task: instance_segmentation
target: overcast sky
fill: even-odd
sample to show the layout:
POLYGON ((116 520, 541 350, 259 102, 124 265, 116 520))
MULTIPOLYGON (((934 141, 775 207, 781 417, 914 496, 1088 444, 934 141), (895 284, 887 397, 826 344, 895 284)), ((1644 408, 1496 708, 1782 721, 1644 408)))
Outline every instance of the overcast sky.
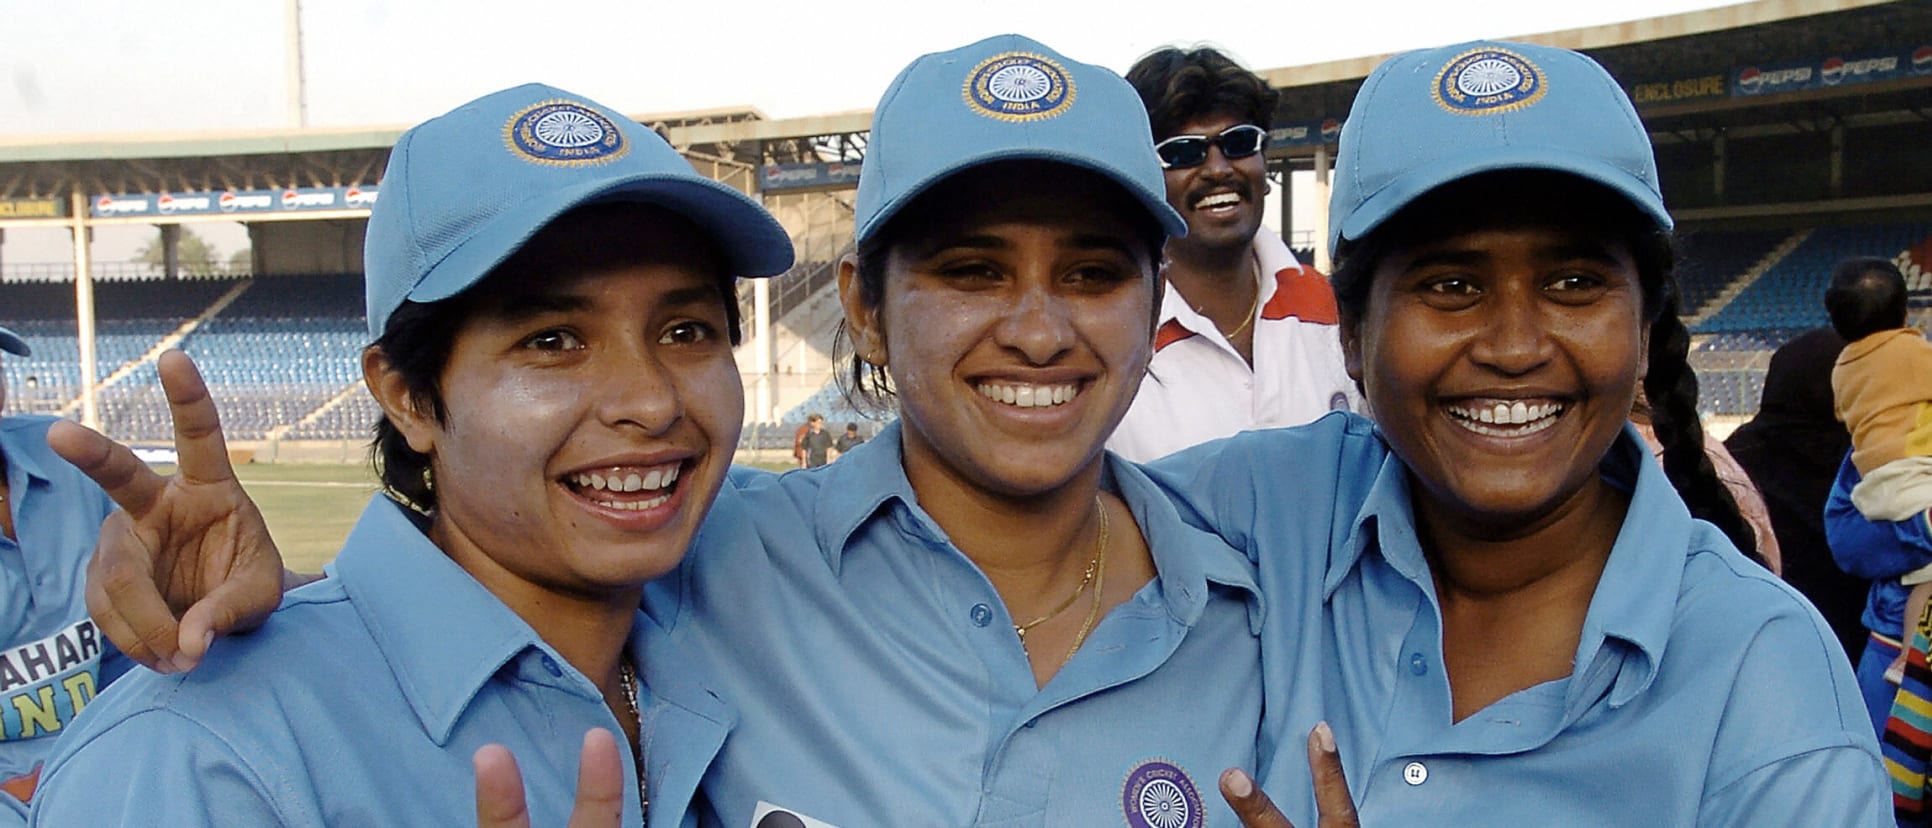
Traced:
MULTIPOLYGON (((1071 0, 1063 2, 902 0, 670 2, 446 0, 304 0, 300 11, 309 126, 408 125, 495 89, 533 80, 553 84, 635 115, 749 105, 779 119, 870 108, 897 70, 919 54, 951 48, 986 35, 1017 30, 1071 57, 1124 71, 1137 57, 1161 45, 1206 43, 1221 47, 1260 70, 1481 38, 1540 33, 1726 5, 1731 0, 1623 0, 1585 3, 1566 0, 1259 2, 1252 0, 1071 0)), ((0 0, 0 136, 284 127, 290 123, 285 67, 287 2, 279 0, 0 0)), ((23 229, 5 239, 10 262, 67 258, 23 229)), ((133 243, 103 229, 96 256, 122 258, 133 243)))

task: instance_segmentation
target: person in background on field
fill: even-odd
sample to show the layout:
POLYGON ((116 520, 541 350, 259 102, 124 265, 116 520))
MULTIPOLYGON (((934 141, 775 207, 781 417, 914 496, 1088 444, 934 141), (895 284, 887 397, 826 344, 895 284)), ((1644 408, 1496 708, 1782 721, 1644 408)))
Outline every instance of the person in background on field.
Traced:
POLYGON ((845 431, 834 442, 835 457, 841 456, 867 441, 866 437, 861 434, 858 423, 852 422, 847 425, 845 431))
MULTIPOLYGON (((0 633, 0 787, 0 826, 24 825, 45 759, 60 734, 106 685, 134 666, 96 628, 84 604, 84 573, 104 520, 116 506, 98 485, 49 449, 45 435, 57 418, 39 415, 0 416, 0 633)), ((12 331, 0 327, 0 352, 20 357, 31 356, 29 344, 12 331)), ((7 388, 0 376, 0 411, 5 409, 7 388)))
POLYGON ((1862 653, 1867 632, 1859 622, 1868 583, 1839 569, 1824 538, 1823 512, 1838 466, 1850 448, 1850 435, 1835 417, 1830 382, 1831 368, 1846 343, 1829 327, 1810 330, 1779 347, 1770 358, 1757 413, 1723 442, 1762 494, 1780 550, 1781 577, 1809 599, 1836 633, 1850 660, 1862 653))
POLYGON ((1359 409, 1359 394, 1343 368, 1334 298, 1325 276, 1299 263, 1278 235, 1263 225, 1264 197, 1270 190, 1264 154, 1279 92, 1217 50, 1164 48, 1142 58, 1125 75, 1144 103, 1163 169, 1167 202, 1187 221, 1188 234, 1167 241, 1165 277, 1150 368, 1131 407, 1107 445, 1126 458, 1144 462, 1193 445, 1246 430, 1304 424, 1332 410, 1359 409))
POLYGON ((824 416, 818 413, 811 413, 806 420, 805 430, 798 440, 801 468, 814 468, 825 465, 829 462, 829 451, 834 447, 834 437, 824 429, 824 416))

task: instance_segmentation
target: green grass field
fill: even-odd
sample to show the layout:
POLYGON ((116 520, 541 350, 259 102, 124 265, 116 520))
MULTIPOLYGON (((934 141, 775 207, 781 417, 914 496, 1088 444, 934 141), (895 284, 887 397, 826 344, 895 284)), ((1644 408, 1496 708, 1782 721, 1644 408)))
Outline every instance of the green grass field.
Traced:
MULTIPOLYGON (((319 572, 322 566, 332 560, 372 494, 377 490, 374 474, 367 464, 283 464, 247 464, 236 467, 236 474, 259 507, 288 567, 299 572, 319 572)), ((157 472, 172 473, 171 467, 157 466, 157 472)), ((784 468, 775 464, 757 463, 766 468, 784 468)))
MULTIPOLYGON (((260 509, 288 567, 299 572, 319 572, 322 566, 332 560, 377 486, 373 473, 367 464, 246 464, 235 467, 236 474, 260 509)), ((155 465, 157 473, 172 474, 173 466, 155 465)))

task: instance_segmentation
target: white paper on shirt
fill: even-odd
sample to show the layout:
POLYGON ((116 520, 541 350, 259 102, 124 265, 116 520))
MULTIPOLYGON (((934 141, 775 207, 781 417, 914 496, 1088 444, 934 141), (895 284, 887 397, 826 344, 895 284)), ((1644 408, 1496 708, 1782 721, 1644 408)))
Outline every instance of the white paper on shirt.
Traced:
POLYGON ((755 805, 750 828, 838 828, 838 826, 808 817, 796 812, 761 800, 755 805))

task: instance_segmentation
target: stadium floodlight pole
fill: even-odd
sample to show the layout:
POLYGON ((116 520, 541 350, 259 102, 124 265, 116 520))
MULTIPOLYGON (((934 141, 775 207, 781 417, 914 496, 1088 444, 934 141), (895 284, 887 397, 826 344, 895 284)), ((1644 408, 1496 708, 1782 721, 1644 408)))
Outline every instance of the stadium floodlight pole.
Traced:
POLYGON ((95 311, 91 270, 91 228, 88 223, 88 201, 77 184, 70 194, 73 219, 72 233, 74 246, 76 311, 80 363, 81 423, 97 431, 101 428, 96 394, 97 362, 95 335, 95 311))
POLYGON ((285 51, 288 112, 289 127, 306 127, 306 95, 301 27, 301 0, 286 0, 285 7, 285 51))
POLYGON ((1330 173, 1332 164, 1328 146, 1324 143, 1315 147, 1314 166, 1315 190, 1315 213, 1314 268, 1321 273, 1332 273, 1331 252, 1328 247, 1329 206, 1331 191, 1330 173))

